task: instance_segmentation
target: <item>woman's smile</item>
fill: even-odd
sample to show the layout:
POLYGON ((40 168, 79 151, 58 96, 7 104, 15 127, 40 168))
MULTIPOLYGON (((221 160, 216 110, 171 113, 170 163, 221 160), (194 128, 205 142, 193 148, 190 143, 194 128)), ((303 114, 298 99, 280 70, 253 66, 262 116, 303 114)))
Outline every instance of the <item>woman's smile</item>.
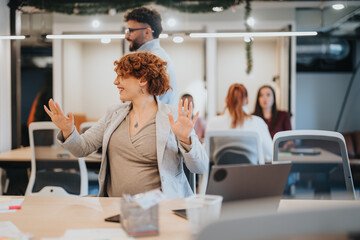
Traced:
POLYGON ((119 90, 120 95, 124 90, 124 88, 122 87, 118 87, 120 86, 117 87, 119 90))

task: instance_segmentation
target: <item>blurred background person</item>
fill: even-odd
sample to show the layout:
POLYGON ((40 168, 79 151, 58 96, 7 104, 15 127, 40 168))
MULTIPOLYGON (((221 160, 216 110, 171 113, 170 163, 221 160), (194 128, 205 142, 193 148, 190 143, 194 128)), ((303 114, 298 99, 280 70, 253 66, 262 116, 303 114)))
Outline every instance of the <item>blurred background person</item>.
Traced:
POLYGON ((244 85, 236 83, 230 86, 228 93, 225 100, 226 104, 224 112, 222 115, 209 119, 206 130, 206 132, 210 131, 219 130, 228 130, 232 129, 250 131, 254 131, 258 133, 260 137, 260 140, 264 155, 264 158, 269 161, 272 159, 272 149, 273 143, 269 131, 265 122, 261 118, 257 116, 253 116, 245 112, 243 109, 246 99, 246 93, 247 91, 244 85))
MULTIPOLYGON (((200 141, 203 142, 203 141, 205 134, 206 124, 206 120, 202 118, 199 116, 195 124, 194 129, 200 141)), ((182 95, 181 99, 184 103, 187 98, 187 100, 189 104, 192 103, 193 108, 195 107, 194 102, 192 95, 186 93, 182 95)))
POLYGON ((253 114, 260 117, 264 120, 267 125, 272 138, 273 138, 276 133, 282 131, 291 130, 290 115, 287 111, 281 111, 277 109, 275 93, 274 89, 268 85, 263 85, 258 91, 256 103, 255 110, 253 114))

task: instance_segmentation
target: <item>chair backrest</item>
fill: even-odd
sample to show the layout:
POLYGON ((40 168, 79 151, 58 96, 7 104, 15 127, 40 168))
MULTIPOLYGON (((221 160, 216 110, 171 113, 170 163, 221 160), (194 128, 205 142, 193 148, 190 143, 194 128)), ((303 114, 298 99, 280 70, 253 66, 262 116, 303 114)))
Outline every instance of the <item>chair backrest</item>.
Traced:
POLYGON ((29 138, 31 153, 31 172, 29 181, 25 195, 78 195, 82 196, 88 194, 88 184, 87 171, 84 159, 74 157, 70 152, 66 150, 57 142, 56 137, 59 130, 52 122, 32 122, 29 127, 29 138))
POLYGON ((263 151, 261 147, 260 138, 258 133, 253 131, 231 130, 224 130, 220 131, 212 131, 206 132, 205 138, 205 142, 207 153, 210 158, 210 162, 213 162, 218 165, 225 164, 247 163, 254 164, 264 164, 263 151))
MULTIPOLYGON (((345 141, 343 136, 337 132, 317 130, 290 130, 276 133, 274 137, 273 161, 290 161, 293 163, 292 172, 301 173, 300 178, 302 178, 313 186, 314 193, 319 195, 314 197, 329 195, 326 197, 332 199, 339 197, 342 198, 344 197, 352 199, 356 198, 345 141)), ((301 179, 298 180, 300 185, 301 179)))
MULTIPOLYGON (((207 131, 205 135, 204 142, 206 150, 211 162, 215 164, 240 164, 244 163, 259 164, 264 164, 264 157, 259 135, 257 132, 250 131, 236 130, 220 130, 216 131, 207 131)), ((200 176, 199 187, 199 194, 205 194, 207 186, 209 173, 206 173, 200 176)))
POLYGON ((184 162, 183 166, 184 172, 190 186, 190 187, 195 194, 196 194, 196 177, 195 173, 190 172, 190 171, 185 164, 184 162))

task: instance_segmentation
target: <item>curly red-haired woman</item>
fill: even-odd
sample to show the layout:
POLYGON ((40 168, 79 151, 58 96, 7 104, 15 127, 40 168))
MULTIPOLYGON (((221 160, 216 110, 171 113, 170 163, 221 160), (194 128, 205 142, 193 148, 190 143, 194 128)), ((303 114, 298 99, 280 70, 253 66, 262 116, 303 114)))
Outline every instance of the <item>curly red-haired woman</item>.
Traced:
POLYGON ((101 147, 103 147, 101 168, 99 174, 99 196, 117 197, 126 194, 134 194, 160 188, 167 197, 186 197, 193 194, 183 170, 183 161, 191 172, 198 173, 206 173, 208 166, 208 158, 193 129, 198 113, 192 118, 192 104, 180 101, 178 108, 163 103, 156 97, 166 92, 170 88, 168 75, 166 71, 166 63, 158 57, 148 52, 138 52, 125 55, 119 61, 114 61, 117 77, 114 82, 119 90, 120 100, 128 102, 119 104, 109 109, 104 117, 94 126, 81 135, 75 130, 73 114, 65 116, 59 105, 50 98, 49 103, 49 110, 45 105, 45 110, 61 131, 58 136, 64 147, 78 157, 86 156, 101 147))

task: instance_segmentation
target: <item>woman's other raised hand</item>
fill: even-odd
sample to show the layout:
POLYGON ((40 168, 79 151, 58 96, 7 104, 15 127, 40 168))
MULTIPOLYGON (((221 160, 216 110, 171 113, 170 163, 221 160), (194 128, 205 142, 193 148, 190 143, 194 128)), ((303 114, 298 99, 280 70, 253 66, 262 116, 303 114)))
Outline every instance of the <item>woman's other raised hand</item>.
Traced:
POLYGON ((50 117, 53 123, 62 131, 64 139, 67 139, 72 133, 74 129, 74 117, 72 112, 70 113, 68 117, 64 114, 59 104, 51 99, 48 102, 50 110, 44 104, 44 109, 46 112, 50 117))

